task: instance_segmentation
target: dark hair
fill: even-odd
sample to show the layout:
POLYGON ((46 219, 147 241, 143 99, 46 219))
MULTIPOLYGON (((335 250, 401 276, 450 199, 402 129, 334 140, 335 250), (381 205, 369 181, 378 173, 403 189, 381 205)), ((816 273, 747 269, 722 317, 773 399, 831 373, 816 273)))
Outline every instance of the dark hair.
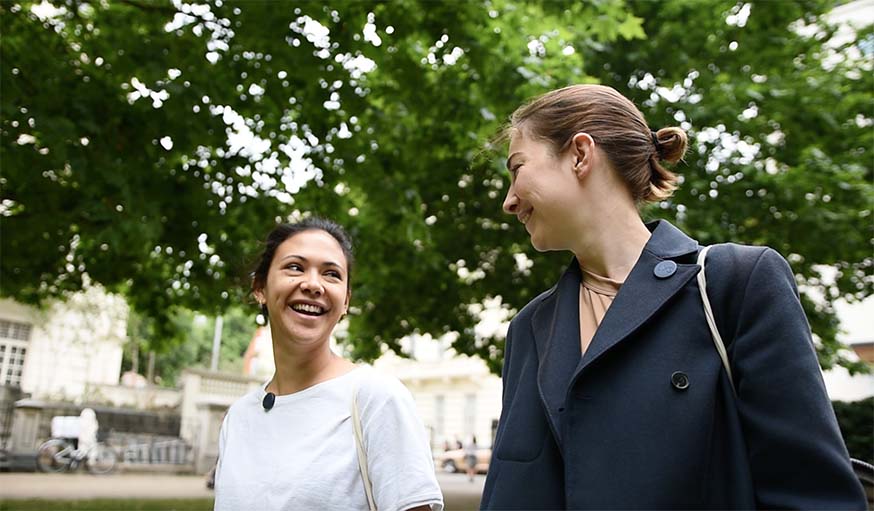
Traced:
POLYGON ((675 127, 662 128, 656 132, 650 130, 642 114, 633 103, 611 87, 591 84, 571 86, 549 92, 535 98, 512 113, 505 137, 514 128, 550 142, 557 155, 570 147, 573 136, 579 132, 587 132, 605 153, 611 165, 623 178, 636 202, 653 202, 669 197, 676 188, 678 176, 661 166, 660 161, 675 163, 683 157, 687 144, 687 135, 682 129, 675 127))
MULTIPOLYGON (((332 236, 338 242, 346 258, 347 270, 347 288, 351 287, 351 279, 354 257, 351 238, 342 226, 330 220, 319 217, 310 217, 295 223, 285 223, 277 225, 267 236, 264 249, 252 273, 252 290, 262 289, 266 282, 269 269, 277 249, 283 242, 299 233, 312 230, 321 230, 332 236)), ((266 318, 266 305, 262 310, 266 318)))

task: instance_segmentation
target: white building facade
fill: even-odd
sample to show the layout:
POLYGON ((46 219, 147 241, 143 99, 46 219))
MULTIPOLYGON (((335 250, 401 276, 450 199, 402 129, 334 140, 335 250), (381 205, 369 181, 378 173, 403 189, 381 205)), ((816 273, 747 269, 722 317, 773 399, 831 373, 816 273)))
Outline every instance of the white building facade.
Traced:
POLYGON ((31 398, 79 403, 85 401, 96 386, 118 384, 126 335, 128 307, 123 298, 106 293, 100 286, 95 286, 74 295, 64 302, 56 302, 41 310, 6 299, 0 299, 0 384, 18 387, 31 398))
POLYGON ((457 355, 452 349, 445 348, 445 341, 425 337, 417 337, 411 358, 403 358, 389 352, 373 363, 378 371, 396 376, 410 391, 416 404, 418 412, 429 434, 432 450, 439 451, 446 445, 452 446, 457 442, 467 444, 471 436, 475 436, 480 447, 490 447, 501 410, 502 386, 500 377, 491 373, 485 363, 480 358, 457 355))

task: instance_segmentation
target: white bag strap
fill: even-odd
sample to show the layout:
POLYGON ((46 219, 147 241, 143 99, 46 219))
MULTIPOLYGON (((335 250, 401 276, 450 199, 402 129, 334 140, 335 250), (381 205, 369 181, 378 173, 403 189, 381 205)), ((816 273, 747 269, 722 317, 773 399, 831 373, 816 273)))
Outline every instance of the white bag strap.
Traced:
POLYGON ((734 382, 725 346, 720 334, 717 328, 711 305, 706 290, 705 261, 707 253, 711 247, 707 246, 702 249, 698 255, 697 264, 701 266, 701 269, 697 276, 698 284, 708 325, 710 329, 713 342, 719 355, 731 385, 732 391, 736 393, 734 382))
POLYGON ((369 476, 366 453, 364 446, 363 435, 357 402, 358 386, 353 389, 351 413, 359 467, 363 482, 369 508, 370 511, 378 511, 373 497, 372 486, 369 476))

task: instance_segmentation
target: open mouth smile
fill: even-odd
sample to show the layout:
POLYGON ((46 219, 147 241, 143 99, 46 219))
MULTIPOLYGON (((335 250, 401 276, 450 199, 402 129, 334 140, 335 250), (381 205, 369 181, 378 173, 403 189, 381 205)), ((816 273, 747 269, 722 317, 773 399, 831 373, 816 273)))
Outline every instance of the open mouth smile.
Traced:
POLYGON ((529 209, 521 213, 517 216, 518 219, 521 223, 526 224, 530 218, 533 210, 529 209))
POLYGON ((308 303, 300 302, 296 302, 289 305, 289 308, 301 314, 309 316, 321 316, 327 312, 324 308, 318 305, 308 303))

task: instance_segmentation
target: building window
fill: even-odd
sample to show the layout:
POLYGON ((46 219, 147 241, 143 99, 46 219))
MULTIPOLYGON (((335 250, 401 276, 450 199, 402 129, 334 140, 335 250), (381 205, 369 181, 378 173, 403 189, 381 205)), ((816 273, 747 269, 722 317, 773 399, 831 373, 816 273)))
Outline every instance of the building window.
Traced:
POLYGON ((20 386, 21 378, 31 330, 31 324, 0 320, 0 385, 20 386))
POLYGON ((466 394, 464 404, 464 430, 466 435, 473 435, 475 432, 476 410, 476 394, 466 394))
POLYGON ((25 323, 15 322, 4 320, 0 320, 0 339, 5 340, 11 340, 28 341, 30 336, 31 325, 25 323))

